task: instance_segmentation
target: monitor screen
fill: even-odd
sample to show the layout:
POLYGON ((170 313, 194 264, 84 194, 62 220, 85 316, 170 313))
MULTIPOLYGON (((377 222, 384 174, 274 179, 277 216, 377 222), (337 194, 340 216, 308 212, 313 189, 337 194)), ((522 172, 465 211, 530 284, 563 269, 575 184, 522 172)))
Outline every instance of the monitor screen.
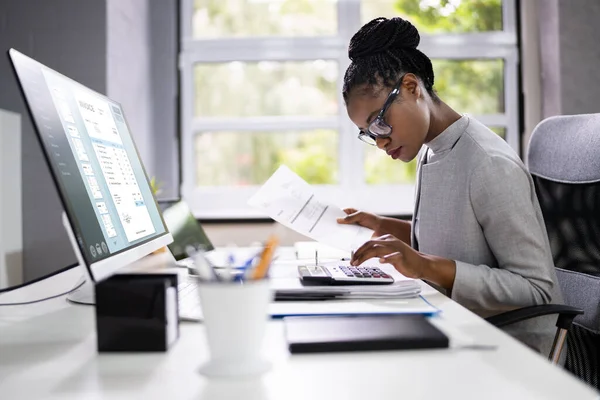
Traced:
POLYGON ((89 265, 146 243, 168 233, 167 229, 152 193, 148 179, 130 133, 122 107, 116 102, 11 49, 10 55, 35 126, 77 243, 85 262, 89 265))

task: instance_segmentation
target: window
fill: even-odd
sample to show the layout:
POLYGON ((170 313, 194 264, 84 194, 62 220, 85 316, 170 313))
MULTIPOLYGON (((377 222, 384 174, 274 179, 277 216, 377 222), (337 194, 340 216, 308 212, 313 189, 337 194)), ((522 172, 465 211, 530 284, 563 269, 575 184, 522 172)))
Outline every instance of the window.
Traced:
POLYGON ((432 59, 435 75, 435 88, 442 99, 459 112, 467 112, 488 126, 519 152, 516 16, 513 0, 181 0, 181 46, 182 156, 183 194, 198 218, 248 218, 265 216, 246 205, 247 200, 282 162, 314 186, 319 195, 342 206, 351 206, 382 214, 412 214, 416 162, 404 163, 390 159, 382 152, 357 140, 355 127, 348 119, 341 95, 342 77, 348 65, 347 47, 351 37, 362 25, 377 16, 402 16, 414 23, 421 33, 420 49, 432 59))

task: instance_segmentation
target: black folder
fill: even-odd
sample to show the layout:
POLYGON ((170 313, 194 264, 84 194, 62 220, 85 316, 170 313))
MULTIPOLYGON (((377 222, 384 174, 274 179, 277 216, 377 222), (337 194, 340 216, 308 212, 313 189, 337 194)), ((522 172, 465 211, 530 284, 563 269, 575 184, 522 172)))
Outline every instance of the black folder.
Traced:
POLYGON ((428 321, 424 315, 404 314, 403 315, 341 316, 289 317, 284 318, 285 334, 289 350, 293 354, 304 353, 363 351, 447 348, 450 344, 447 336, 428 321))

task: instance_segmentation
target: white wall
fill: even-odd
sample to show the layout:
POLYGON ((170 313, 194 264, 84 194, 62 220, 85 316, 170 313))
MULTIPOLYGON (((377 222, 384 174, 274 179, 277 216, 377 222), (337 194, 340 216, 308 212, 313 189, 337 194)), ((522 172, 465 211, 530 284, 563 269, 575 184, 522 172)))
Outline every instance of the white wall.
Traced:
POLYGON ((22 225, 21 166, 21 116, 16 113, 0 110, 0 289, 20 284, 22 283, 23 275, 22 265, 23 261, 22 225))

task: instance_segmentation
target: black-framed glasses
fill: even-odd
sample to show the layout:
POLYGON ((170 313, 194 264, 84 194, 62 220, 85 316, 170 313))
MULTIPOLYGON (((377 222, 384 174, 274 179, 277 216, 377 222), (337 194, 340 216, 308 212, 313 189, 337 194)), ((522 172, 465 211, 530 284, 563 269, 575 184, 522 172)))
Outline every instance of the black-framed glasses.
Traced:
POLYGON ((358 138, 367 144, 375 146, 377 138, 385 138, 390 136, 392 132, 392 126, 385 122, 384 117, 388 109, 399 93, 404 76, 402 75, 388 96, 382 108, 377 116, 369 125, 366 130, 359 130, 358 138))

